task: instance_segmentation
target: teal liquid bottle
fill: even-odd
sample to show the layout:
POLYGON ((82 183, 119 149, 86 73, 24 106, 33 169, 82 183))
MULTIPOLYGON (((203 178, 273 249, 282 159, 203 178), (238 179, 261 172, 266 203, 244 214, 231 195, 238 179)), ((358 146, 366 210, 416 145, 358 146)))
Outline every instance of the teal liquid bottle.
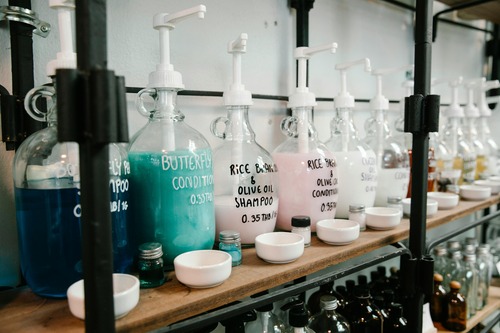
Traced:
POLYGON ((141 243, 158 242, 163 248, 165 269, 173 269, 173 261, 176 256, 188 251, 213 248, 215 238, 215 218, 212 158, 210 145, 202 135, 184 122, 184 116, 176 106, 177 92, 183 88, 181 74, 173 70, 173 66, 169 62, 169 31, 174 28, 170 19, 200 14, 202 17, 205 10, 203 5, 174 14, 161 13, 154 16, 154 28, 160 31, 161 57, 162 63, 157 66, 157 70, 150 74, 148 87, 138 92, 137 103, 139 112, 148 118, 148 123, 133 137, 129 146, 129 156, 131 168, 130 187, 130 219, 131 241, 133 248, 137 248, 141 243), (148 98, 154 100, 154 107, 149 111, 146 106, 148 98))

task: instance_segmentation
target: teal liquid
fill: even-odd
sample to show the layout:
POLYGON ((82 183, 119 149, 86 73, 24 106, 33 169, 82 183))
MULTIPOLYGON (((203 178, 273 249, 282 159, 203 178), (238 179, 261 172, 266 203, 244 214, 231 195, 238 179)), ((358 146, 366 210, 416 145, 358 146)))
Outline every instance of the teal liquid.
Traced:
POLYGON ((213 175, 211 153, 209 149, 193 151, 181 150, 166 153, 146 152, 129 152, 129 159, 131 166, 129 212, 129 237, 134 250, 142 243, 155 241, 161 243, 163 247, 165 267, 170 270, 173 266, 173 260, 177 255, 189 251, 212 248, 215 240, 215 211, 213 199, 213 175))

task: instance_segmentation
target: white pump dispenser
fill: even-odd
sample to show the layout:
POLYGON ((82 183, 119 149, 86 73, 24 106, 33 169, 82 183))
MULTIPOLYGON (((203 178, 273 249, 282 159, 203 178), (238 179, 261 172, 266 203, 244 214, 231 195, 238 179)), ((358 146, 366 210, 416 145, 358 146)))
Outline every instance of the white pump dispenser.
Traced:
POLYGON ((327 218, 334 218, 336 209, 338 193, 337 165, 333 154, 318 140, 316 131, 311 121, 313 108, 316 104, 315 95, 311 93, 306 85, 307 69, 307 59, 318 52, 325 51, 335 52, 337 44, 333 43, 313 48, 307 47, 299 47, 295 49, 294 56, 298 61, 297 79, 298 83, 295 92, 290 96, 288 105, 292 110, 292 116, 284 119, 281 124, 281 131, 289 137, 273 151, 272 155, 279 171, 279 206, 277 226, 281 229, 290 230, 292 217, 298 215, 305 215, 311 218, 311 230, 315 232, 317 221, 327 218))
POLYGON ((255 141, 255 135, 248 118, 249 106, 253 104, 250 91, 245 90, 241 80, 241 57, 246 51, 248 35, 243 33, 236 39, 228 44, 228 53, 233 55, 233 81, 228 90, 224 92, 224 103, 227 109, 227 116, 215 119, 211 125, 211 130, 214 135, 224 141, 219 147, 215 148, 213 153, 214 167, 214 192, 217 236, 223 230, 233 230, 239 232, 242 244, 251 245, 255 243, 255 237, 263 233, 274 231, 276 222, 278 205, 278 173, 270 154, 255 141))
POLYGON ((170 33, 180 21, 193 17, 204 18, 206 6, 201 5, 172 14, 162 13, 154 15, 153 26, 160 33, 160 62, 149 76, 149 83, 147 88, 140 91, 137 96, 136 103, 139 113, 148 118, 148 122, 132 139, 129 146, 129 156, 132 173, 130 191, 130 200, 135 202, 130 207, 132 234, 131 243, 134 248, 145 242, 160 242, 163 247, 165 266, 171 270, 175 256, 188 251, 212 248, 215 240, 215 211, 213 199, 213 179, 212 152, 208 141, 197 131, 184 122, 185 117, 177 107, 177 92, 184 88, 181 74, 175 71, 170 60, 170 33), (148 100, 153 99, 155 103, 152 110, 146 108, 144 97, 148 100))
MULTIPOLYGON (((463 78, 459 77, 449 81, 449 85, 451 90, 451 98, 450 105, 443 110, 443 115, 446 119, 446 124, 442 134, 442 140, 445 144, 453 158, 452 169, 461 171, 454 171, 449 177, 445 177, 444 181, 448 178, 448 185, 460 185, 464 182, 469 183, 473 182, 475 176, 476 164, 476 157, 473 149, 464 137, 461 121, 465 116, 463 107, 461 107, 458 101, 458 89, 463 83, 463 78)), ((438 181, 443 184, 443 178, 438 181)))
POLYGON ((389 108, 389 100, 383 95, 382 82, 382 77, 388 74, 402 71, 413 70, 413 65, 399 67, 373 70, 371 73, 376 79, 376 94, 370 102, 373 114, 365 123, 365 130, 366 134, 364 142, 370 146, 376 154, 378 171, 378 181, 374 206, 386 206, 389 197, 398 197, 402 198, 406 197, 410 175, 409 160, 408 150, 392 136, 386 118, 386 112, 389 108))
MULTIPOLYGON (((336 217, 341 218, 348 218, 350 205, 361 204, 367 207, 373 206, 375 198, 377 182, 377 172, 376 157, 373 150, 359 139, 357 130, 352 120, 352 114, 355 104, 354 97, 347 91, 347 71, 357 65, 363 65, 365 73, 371 71, 370 59, 364 58, 355 61, 338 64, 334 68, 339 71, 341 82, 340 91, 334 99, 335 109, 335 116, 330 123, 331 131, 331 136, 325 143, 328 149, 333 152, 338 164, 339 191, 341 194, 338 199, 336 217)), ((362 229, 367 226, 360 226, 362 229)))

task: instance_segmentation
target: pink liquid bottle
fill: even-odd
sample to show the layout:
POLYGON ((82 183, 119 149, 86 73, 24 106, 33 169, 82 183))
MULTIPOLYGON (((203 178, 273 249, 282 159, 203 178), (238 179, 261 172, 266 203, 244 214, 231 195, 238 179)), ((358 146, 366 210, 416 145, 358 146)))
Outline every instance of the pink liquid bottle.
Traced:
POLYGON ((305 47, 300 47, 295 50, 295 57, 298 61, 298 83, 295 93, 290 96, 288 105, 292 110, 292 116, 284 119, 281 124, 281 131, 289 137, 273 151, 272 155, 279 171, 278 175, 279 183, 279 202, 277 222, 277 228, 284 230, 291 230, 291 220, 294 215, 305 215, 311 217, 311 231, 316 231, 316 223, 320 220, 335 217, 338 195, 337 163, 333 153, 326 148, 318 139, 316 130, 311 122, 312 111, 316 103, 314 94, 310 93, 306 83, 307 61, 314 53, 329 50, 333 53, 336 48, 336 43, 313 48, 305 47))

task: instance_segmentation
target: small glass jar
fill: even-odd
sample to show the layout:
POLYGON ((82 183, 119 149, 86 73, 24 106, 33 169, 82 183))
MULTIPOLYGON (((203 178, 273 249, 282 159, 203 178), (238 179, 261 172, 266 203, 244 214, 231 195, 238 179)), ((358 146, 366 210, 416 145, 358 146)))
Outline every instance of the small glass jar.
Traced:
POLYGON ((225 230, 220 232, 219 237, 219 250, 226 252, 230 254, 232 258, 232 266, 236 266, 240 265, 242 261, 241 242, 240 236, 239 232, 232 230, 225 230))
POLYGON ((311 244, 311 231, 310 226, 311 222, 309 216, 293 216, 291 220, 292 229, 291 232, 294 233, 302 235, 304 239, 304 247, 309 247, 311 244))
POLYGON ((349 205, 349 212, 348 219, 354 221, 358 222, 358 223, 360 227, 360 231, 362 231, 366 230, 366 221, 365 206, 362 204, 351 204, 353 205, 349 205))
POLYGON ((400 210, 400 216, 402 219, 403 215, 403 210, 402 197, 398 196, 389 196, 387 199, 387 207, 396 208, 400 210))
POLYGON ((139 246, 138 265, 140 285, 141 288, 151 288, 161 286, 165 281, 165 276, 163 268, 163 257, 162 244, 155 242, 151 242, 147 243, 144 243, 139 246))

